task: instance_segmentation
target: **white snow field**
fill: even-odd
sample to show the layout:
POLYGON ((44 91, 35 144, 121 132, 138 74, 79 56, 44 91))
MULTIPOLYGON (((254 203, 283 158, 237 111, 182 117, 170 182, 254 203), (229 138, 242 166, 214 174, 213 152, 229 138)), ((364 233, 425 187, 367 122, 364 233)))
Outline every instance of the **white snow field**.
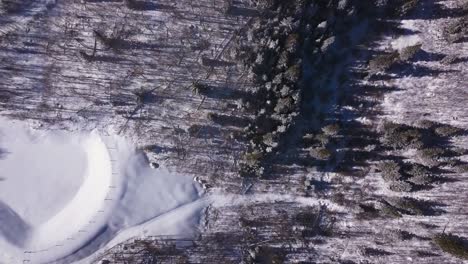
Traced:
POLYGON ((32 129, 23 123, 0 118, 0 263, 10 264, 19 263, 90 263, 99 250, 136 236, 171 235, 188 236, 194 232, 199 220, 200 213, 206 204, 204 199, 200 199, 202 190, 190 177, 172 173, 164 168, 154 169, 150 168, 145 156, 137 151, 129 141, 121 137, 113 136, 103 136, 98 131, 86 132, 71 132, 32 129))

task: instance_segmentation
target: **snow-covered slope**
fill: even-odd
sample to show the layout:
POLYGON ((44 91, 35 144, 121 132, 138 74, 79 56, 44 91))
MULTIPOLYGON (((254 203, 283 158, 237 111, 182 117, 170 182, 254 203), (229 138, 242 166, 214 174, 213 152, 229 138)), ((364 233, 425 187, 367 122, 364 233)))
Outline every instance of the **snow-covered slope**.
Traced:
POLYGON ((192 178, 172 173, 163 168, 151 170, 144 155, 135 151, 133 146, 126 139, 110 136, 104 136, 96 131, 79 133, 68 133, 61 131, 39 131, 28 128, 25 124, 2 119, 0 123, 2 154, 0 162, 2 180, 0 184, 0 216, 2 223, 0 230, 0 263, 44 263, 57 260, 65 264, 91 254, 108 242, 120 231, 133 227, 119 236, 152 235, 166 234, 177 235, 189 235, 188 228, 197 218, 197 212, 203 208, 203 201, 190 205, 200 197, 200 188, 194 185, 192 178), (173 210, 182 206, 181 213, 169 213, 173 210), (162 217, 158 217, 165 214, 173 217, 162 217), (153 219, 159 223, 153 225, 153 219))

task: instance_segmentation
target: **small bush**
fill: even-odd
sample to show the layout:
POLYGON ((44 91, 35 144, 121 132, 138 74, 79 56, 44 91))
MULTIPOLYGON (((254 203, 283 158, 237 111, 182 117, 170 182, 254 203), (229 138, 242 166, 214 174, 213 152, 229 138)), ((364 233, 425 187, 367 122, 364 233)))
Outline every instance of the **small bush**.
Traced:
POLYGON ((399 8, 398 11, 398 15, 400 16, 404 16, 410 13, 416 7, 419 2, 419 0, 405 0, 399 8))
POLYGON ((4 0, 0 1, 0 9, 2 9, 7 13, 15 13, 21 10, 22 5, 28 4, 26 3, 29 1, 22 0, 24 1, 18 0, 4 0))
POLYGON ((396 208, 389 204, 388 203, 384 203, 380 209, 382 215, 394 218, 398 218, 402 217, 402 215, 396 208))
POLYGON ((410 183, 403 181, 394 181, 390 183, 389 188, 391 190, 395 192, 409 192, 412 190, 412 186, 410 183))
POLYGON ((392 52, 394 53, 381 55, 375 57, 369 61, 369 68, 371 72, 379 72, 386 71, 389 69, 396 63, 399 56, 398 52, 392 52))
POLYGON ((412 177, 408 180, 411 182, 418 185, 424 185, 429 184, 432 182, 433 178, 429 170, 425 166, 418 164, 413 164, 408 172, 408 174, 412 177))
POLYGON ((325 134, 329 136, 335 136, 339 134, 340 130, 340 126, 337 124, 331 124, 321 128, 324 133, 325 134))
POLYGON ((287 113, 293 110, 294 104, 294 100, 290 97, 286 97, 288 98, 280 98, 274 109, 275 112, 280 113, 287 113))
POLYGON ((400 213, 410 215, 427 216, 438 215, 443 212, 443 211, 434 207, 438 204, 431 202, 417 199, 409 197, 392 197, 388 199, 388 203, 395 207, 400 213))
POLYGON ((443 137, 449 137, 458 135, 462 133, 463 131, 462 129, 449 125, 443 125, 438 127, 434 129, 435 134, 436 134, 443 137))
POLYGON ((468 173, 468 163, 461 163, 463 164, 459 164, 455 166, 455 171, 459 173, 468 173))
POLYGON ((458 57, 454 55, 448 55, 446 56, 439 62, 445 65, 449 65, 455 63, 458 59, 458 57))
POLYGON ((244 161, 245 161, 247 165, 254 166, 258 164, 262 158, 263 157, 263 153, 259 151, 253 151, 244 154, 244 161))
POLYGON ((330 137, 325 134, 326 133, 320 133, 322 134, 318 134, 315 136, 315 140, 321 144, 323 146, 325 146, 329 144, 330 142, 330 137))
POLYGON ((421 131, 417 128, 401 124, 398 124, 390 122, 386 122, 383 126, 383 133, 382 142, 386 145, 398 149, 411 147, 412 148, 420 148, 424 145, 422 139, 422 135, 421 131))
POLYGON ((316 159, 321 160, 327 160, 331 158, 332 154, 333 153, 329 150, 323 147, 318 147, 320 148, 314 148, 310 150, 310 156, 316 159))
POLYGON ((209 90, 209 89, 208 85, 202 83, 197 81, 196 81, 192 83, 191 88, 193 94, 200 95, 206 95, 209 90))
POLYGON ((385 162, 381 162, 378 166, 378 168, 382 173, 382 178, 387 181, 395 181, 399 180, 402 176, 400 172, 401 168, 399 164, 397 162, 393 161, 383 161, 385 162))
POLYGON ((285 44, 285 48, 288 52, 293 53, 297 50, 299 46, 299 42, 300 38, 298 34, 290 34, 286 40, 285 44))
POLYGON ((359 204, 359 206, 361 210, 362 211, 358 213, 357 216, 358 219, 366 220, 370 220, 375 219, 379 217, 379 210, 378 210, 371 204, 359 204))
POLYGON ((302 73, 302 69, 300 65, 294 65, 290 67, 289 68, 285 73, 285 76, 290 82, 295 83, 298 81, 301 76, 302 73))
POLYGON ((419 154, 420 158, 424 161, 426 165, 433 167, 439 165, 440 161, 439 161, 442 156, 443 156, 445 152, 442 148, 434 147, 432 148, 426 148, 419 150, 419 154))
POLYGON ((264 134, 262 142, 266 145, 274 148, 278 146, 278 139, 275 135, 271 133, 264 134))
POLYGON ((451 234, 437 234, 433 239, 433 240, 443 251, 448 253, 459 258, 466 259, 468 259, 468 246, 466 240, 458 236, 451 234))
POLYGON ((422 44, 416 44, 418 45, 409 46, 404 48, 400 51, 399 56, 401 61, 406 61, 410 60, 421 50, 422 44))
POLYGON ((418 121, 416 126, 423 129, 430 129, 438 125, 437 124, 437 123, 433 121, 424 119, 418 121))
POLYGON ((136 97, 137 104, 139 104, 140 105, 151 101, 151 99, 153 96, 151 91, 143 88, 139 89, 138 89, 133 92, 136 97))

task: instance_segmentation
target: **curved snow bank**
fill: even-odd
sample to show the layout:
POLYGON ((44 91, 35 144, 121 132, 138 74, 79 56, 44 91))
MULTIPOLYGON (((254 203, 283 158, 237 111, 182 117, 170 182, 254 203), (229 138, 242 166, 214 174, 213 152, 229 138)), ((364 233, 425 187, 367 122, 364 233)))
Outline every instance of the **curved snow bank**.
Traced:
POLYGON ((174 174, 163 168, 156 170, 149 168, 144 155, 135 151, 133 145, 123 138, 115 137, 102 137, 98 132, 68 134, 63 132, 43 131, 34 131, 23 125, 0 119, 0 179, 0 245, 0 263, 47 263, 51 262, 70 263, 91 255, 107 244, 136 236, 168 234, 175 235, 187 234, 197 223, 199 213, 206 203, 199 199, 201 189, 195 185, 190 177, 174 174))

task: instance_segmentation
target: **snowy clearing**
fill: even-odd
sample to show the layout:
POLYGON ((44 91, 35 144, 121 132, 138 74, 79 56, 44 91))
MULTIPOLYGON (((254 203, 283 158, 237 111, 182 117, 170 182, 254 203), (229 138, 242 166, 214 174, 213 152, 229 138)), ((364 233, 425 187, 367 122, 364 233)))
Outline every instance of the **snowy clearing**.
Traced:
POLYGON ((68 133, 61 131, 43 131, 30 129, 24 123, 7 120, 0 120, 0 165, 1 169, 0 196, 0 217, 2 224, 0 231, 1 263, 46 263, 56 261, 60 263, 70 263, 91 255, 110 241, 119 233, 116 242, 137 236, 160 235, 190 235, 198 221, 200 212, 205 204, 204 200, 197 201, 201 195, 201 188, 194 183, 191 177, 174 174, 163 168, 151 169, 145 156, 139 152, 124 138, 103 135, 97 131, 78 133, 68 133))

